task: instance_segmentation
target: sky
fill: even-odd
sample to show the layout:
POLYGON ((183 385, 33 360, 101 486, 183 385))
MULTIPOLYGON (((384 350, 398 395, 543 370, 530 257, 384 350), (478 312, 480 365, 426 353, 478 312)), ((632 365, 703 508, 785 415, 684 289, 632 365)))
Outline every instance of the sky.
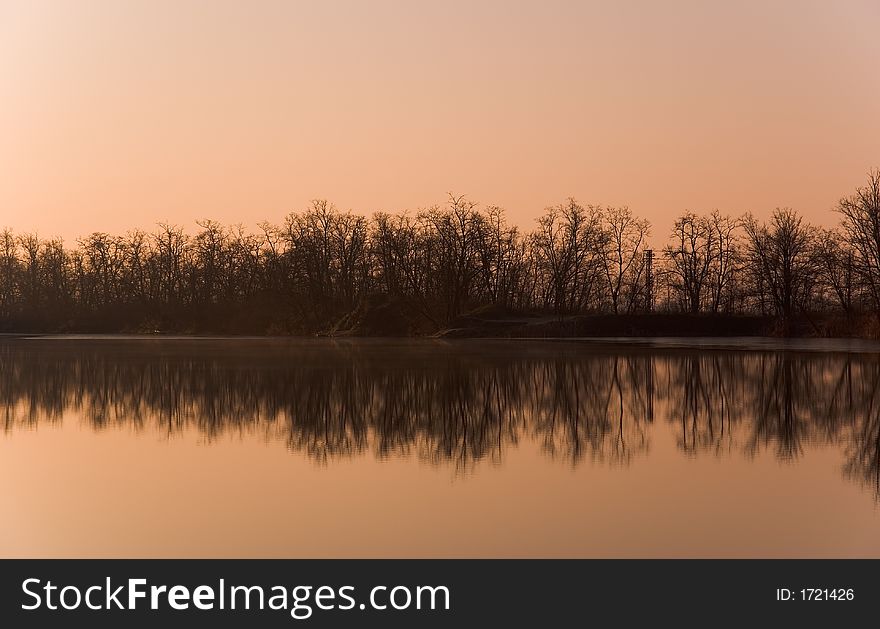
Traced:
POLYGON ((275 222, 319 197, 356 212, 413 210, 443 203, 450 192, 506 209, 511 220, 528 229, 544 208, 573 196, 583 203, 626 205, 652 222, 655 239, 668 235, 674 217, 685 210, 767 214, 775 207, 793 207, 817 224, 834 224, 833 206, 880 165, 880 37, 876 36, 880 5, 876 0, 609 1, 365 1, 81 0, 0 0, 0 226, 68 240, 96 231, 120 232, 168 221, 194 229, 196 220, 208 218, 251 226, 264 219, 275 222))

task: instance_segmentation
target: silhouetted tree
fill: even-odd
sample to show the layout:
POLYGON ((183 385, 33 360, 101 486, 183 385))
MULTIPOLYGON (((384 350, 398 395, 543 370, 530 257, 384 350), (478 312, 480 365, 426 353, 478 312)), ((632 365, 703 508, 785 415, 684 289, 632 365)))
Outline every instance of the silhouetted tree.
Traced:
POLYGON ((777 209, 773 214, 769 223, 760 223, 750 214, 744 219, 744 226, 747 237, 749 264, 759 302, 763 312, 768 308, 782 320, 784 328, 787 332, 797 310, 803 311, 807 309, 817 281, 817 267, 814 252, 815 230, 791 209, 777 209))
POLYGON ((729 312, 735 308, 735 301, 737 297, 737 283, 741 270, 741 249, 737 237, 737 231, 741 225, 740 221, 727 215, 723 215, 716 210, 709 216, 709 230, 714 235, 715 245, 715 255, 710 264, 709 275, 709 286, 710 290, 709 305, 711 312, 717 313, 723 310, 729 312))
POLYGON ((700 312, 708 296, 708 287, 710 279, 710 270, 719 252, 714 230, 709 218, 699 216, 692 212, 687 212, 675 221, 671 237, 674 243, 666 247, 666 254, 670 261, 671 286, 674 291, 683 310, 695 313, 700 312))
POLYGON ((841 199, 836 210, 842 215, 842 226, 855 252, 854 260, 856 269, 868 292, 873 309, 880 320, 880 169, 869 173, 867 185, 858 188, 853 195, 841 199))
POLYGON ((5 228, 0 234, 0 317, 9 319, 18 314, 21 307, 20 282, 21 265, 19 258, 19 243, 12 231, 5 228))
POLYGON ((448 209, 434 208, 421 214, 420 219, 428 230, 432 253, 429 264, 436 291, 441 300, 445 319, 449 321, 459 315, 468 304, 481 269, 480 248, 486 229, 485 220, 477 209, 477 204, 463 197, 450 194, 448 209))
POLYGON ((645 266, 644 246, 651 229, 648 220, 636 218, 628 207, 609 207, 602 212, 602 226, 605 234, 603 262, 612 312, 616 315, 622 311, 629 313, 634 311, 643 295, 645 266))
POLYGON ((570 198, 567 203, 548 208, 538 220, 538 228, 531 240, 536 259, 544 305, 558 314, 574 313, 597 308, 601 301, 606 260, 604 256, 609 237, 602 224, 603 218, 601 208, 592 206, 584 207, 570 198))
POLYGON ((491 304, 507 307, 521 307, 526 305, 531 291, 527 277, 530 270, 527 255, 527 246, 516 227, 508 225, 503 209, 494 206, 487 208, 483 221, 482 239, 478 242, 479 267, 479 297, 491 304))
POLYGON ((821 286, 827 294, 827 298, 838 306, 844 313, 849 314, 853 313, 859 296, 859 290, 856 263, 856 251, 840 232, 836 230, 821 230, 817 235, 815 250, 817 269, 821 286))

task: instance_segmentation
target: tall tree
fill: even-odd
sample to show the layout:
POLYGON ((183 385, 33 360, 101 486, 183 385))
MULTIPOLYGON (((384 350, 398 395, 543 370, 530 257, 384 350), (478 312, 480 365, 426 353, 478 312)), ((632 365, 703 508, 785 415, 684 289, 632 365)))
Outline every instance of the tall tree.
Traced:
POLYGON ((786 332, 790 331, 790 325, 796 311, 807 311, 817 279, 817 270, 813 247, 816 237, 815 231, 796 211, 787 208, 774 210, 769 223, 760 223, 753 215, 747 215, 743 225, 748 238, 749 260, 754 280, 762 303, 768 302, 775 314, 781 318, 786 332))
POLYGON ((842 227, 855 251, 856 270, 867 288, 876 317, 880 318, 880 169, 869 172, 867 185, 857 188, 855 193, 839 201, 837 210, 842 216, 842 227))
POLYGON ((616 314, 622 312, 632 312, 636 306, 643 284, 644 273, 646 269, 644 252, 645 242, 650 233, 650 223, 646 220, 634 216, 630 209, 625 207, 607 207, 603 213, 603 228, 606 235, 603 262, 612 312, 616 314))
POLYGON ((672 243, 666 247, 666 254, 670 262, 671 286, 676 293, 682 309, 694 313, 700 312, 706 299, 711 267, 718 254, 718 245, 712 225, 708 218, 699 216, 692 212, 687 212, 675 221, 671 235, 672 243))

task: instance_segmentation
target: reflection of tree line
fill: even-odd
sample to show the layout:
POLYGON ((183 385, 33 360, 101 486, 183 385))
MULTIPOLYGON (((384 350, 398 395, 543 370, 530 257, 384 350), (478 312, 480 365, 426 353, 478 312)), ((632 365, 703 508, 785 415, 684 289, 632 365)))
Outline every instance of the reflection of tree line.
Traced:
POLYGON ((425 460, 468 467, 481 460, 499 461, 506 448, 521 439, 535 439, 550 456, 575 463, 585 459, 622 463, 647 452, 655 407, 663 408, 679 449, 689 454, 739 451, 752 455, 769 448, 781 459, 797 458, 808 443, 834 444, 846 452, 845 474, 880 491, 880 359, 871 355, 667 351, 660 353, 586 351, 573 344, 530 346, 420 344, 397 350, 382 345, 336 344, 263 346, 259 351, 245 345, 200 345, 196 351, 149 343, 139 348, 15 341, 0 345, 0 417, 8 431, 16 425, 59 421, 65 413, 75 409, 96 429, 117 425, 157 430, 171 435, 193 427, 208 438, 231 433, 260 434, 321 461, 371 451, 379 458, 414 454, 425 460))
POLYGON ((874 355, 801 354, 783 353, 708 353, 663 358, 670 384, 666 389, 669 419, 676 427, 678 446, 686 452, 739 450, 751 456, 766 448, 771 448, 780 460, 793 460, 800 456, 806 444, 826 444, 840 446, 845 454, 845 472, 847 476, 870 485, 880 499, 880 359, 874 355))

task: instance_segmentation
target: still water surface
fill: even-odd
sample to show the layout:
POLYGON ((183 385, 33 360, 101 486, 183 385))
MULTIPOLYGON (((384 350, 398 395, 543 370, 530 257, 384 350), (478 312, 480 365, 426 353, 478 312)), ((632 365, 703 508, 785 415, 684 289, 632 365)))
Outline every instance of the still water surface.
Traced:
POLYGON ((682 341, 445 341, 0 337, 0 501, 0 556, 157 557, 880 557, 880 346, 854 342, 682 341))

